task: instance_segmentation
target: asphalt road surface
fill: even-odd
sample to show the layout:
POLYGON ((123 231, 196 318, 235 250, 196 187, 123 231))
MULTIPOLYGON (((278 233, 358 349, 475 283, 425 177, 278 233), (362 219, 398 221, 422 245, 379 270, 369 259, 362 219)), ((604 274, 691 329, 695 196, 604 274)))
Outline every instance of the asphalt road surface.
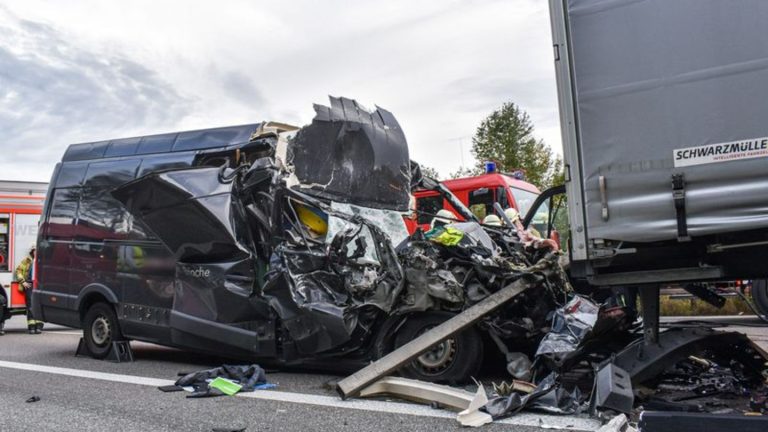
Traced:
MULTIPOLYGON (((23 317, 15 317, 6 323, 7 334, 0 338, 0 431, 68 432, 111 431, 211 431, 215 428, 244 429, 248 432, 259 431, 447 431, 461 429, 453 412, 398 401, 376 400, 341 401, 329 384, 341 376, 303 371, 267 371, 268 381, 278 384, 277 389, 259 391, 238 397, 220 397, 201 399, 187 399, 184 392, 163 393, 156 387, 173 383, 179 372, 189 372, 220 366, 226 360, 138 342, 131 342, 136 361, 129 363, 113 363, 74 356, 81 331, 48 325, 42 335, 27 335, 23 317), (31 396, 39 396, 40 402, 24 403, 31 396)), ((522 415, 485 426, 482 430, 493 431, 513 430, 523 432, 555 428, 576 431, 595 430, 599 424, 591 419, 533 414, 522 415)))
MULTIPOLYGON (((226 359, 193 354, 145 343, 131 342, 136 361, 131 363, 113 363, 73 356, 81 334, 78 330, 49 325, 42 335, 27 335, 23 317, 17 317, 7 322, 7 335, 0 337, 0 401, 4 414, 0 416, 0 431, 78 431, 211 431, 217 428, 252 431, 439 431, 460 430, 454 413, 399 401, 377 400, 340 401, 331 386, 341 376, 302 370, 272 371, 267 368, 269 381, 278 384, 278 389, 259 391, 238 397, 220 397, 204 399, 187 399, 184 393, 162 393, 156 387, 173 383, 179 372, 189 372, 220 366, 226 359), (39 396, 40 402, 24 403, 31 396, 39 396)), ((583 418, 530 414, 521 415, 483 427, 488 431, 540 431, 553 428, 579 431, 594 430, 599 426, 595 421, 583 418)), ((747 333, 764 348, 768 350, 768 329, 750 326, 759 322, 755 317, 715 318, 718 322, 732 321, 743 326, 731 328, 747 333)), ((678 318, 664 318, 664 322, 682 320, 678 318)))

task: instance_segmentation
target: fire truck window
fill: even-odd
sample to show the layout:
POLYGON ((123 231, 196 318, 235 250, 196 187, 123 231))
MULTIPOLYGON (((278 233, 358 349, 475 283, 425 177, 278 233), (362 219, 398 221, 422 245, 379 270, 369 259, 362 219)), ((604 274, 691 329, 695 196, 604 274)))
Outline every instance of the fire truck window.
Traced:
POLYGON ((442 196, 438 195, 436 196, 421 197, 417 199, 417 214, 418 212, 417 220, 419 224, 430 224, 434 216, 439 210, 443 209, 443 200, 442 196))
POLYGON ((519 212, 521 217, 525 217, 531 206, 537 198, 538 194, 520 189, 515 188, 511 188, 512 193, 519 212))
POLYGON ((9 256, 8 252, 10 228, 9 227, 9 218, 4 215, 0 219, 0 271, 9 271, 9 266, 8 262, 9 256))
POLYGON ((504 187, 498 187, 496 190, 496 200, 500 205, 502 209, 506 209, 510 206, 509 201, 507 197, 507 189, 504 187))
POLYGON ((469 193, 469 207, 473 214, 481 221, 486 217, 486 215, 494 214, 493 206, 494 200, 494 190, 487 188, 479 188, 469 193))

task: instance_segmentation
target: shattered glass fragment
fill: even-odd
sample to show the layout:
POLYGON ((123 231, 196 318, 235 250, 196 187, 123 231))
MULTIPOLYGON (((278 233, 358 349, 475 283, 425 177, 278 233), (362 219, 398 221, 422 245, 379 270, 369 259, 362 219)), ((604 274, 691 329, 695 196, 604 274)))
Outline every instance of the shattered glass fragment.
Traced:
MULTIPOLYGON (((409 235, 402 213, 390 210, 374 208, 369 208, 337 202, 331 202, 331 208, 335 211, 351 216, 360 216, 376 226, 384 232, 390 240, 393 245, 396 246, 406 239, 409 235)), ((332 237, 352 223, 347 220, 334 216, 330 216, 328 223, 328 231, 327 242, 330 243, 332 237)), ((366 237, 370 237, 369 233, 366 237)))

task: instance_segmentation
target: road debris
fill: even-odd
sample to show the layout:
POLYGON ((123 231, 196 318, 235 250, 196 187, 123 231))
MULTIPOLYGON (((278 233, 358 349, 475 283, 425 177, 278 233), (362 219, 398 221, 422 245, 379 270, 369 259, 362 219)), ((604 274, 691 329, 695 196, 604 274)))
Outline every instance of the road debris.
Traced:
POLYGON ((634 432, 637 430, 629 425, 629 420, 625 414, 619 414, 613 418, 605 424, 600 427, 596 432, 634 432))
POLYGON ((475 396, 468 407, 457 415, 457 421, 463 426, 478 427, 492 422, 493 418, 490 414, 480 411, 488 402, 487 395, 483 386, 479 385, 475 396))
POLYGON ((471 393, 459 388, 400 377, 389 377, 382 379, 363 389, 360 393, 360 397, 394 396, 403 399, 426 404, 435 404, 442 408, 458 411, 467 410, 476 396, 471 393))
MULTIPOLYGON (((181 388, 191 388, 191 392, 186 398, 197 398, 227 395, 233 395, 239 392, 252 392, 268 384, 264 370, 257 365, 224 365, 220 367, 191 373, 180 378, 175 382, 175 386, 181 388)), ((176 391, 173 389, 165 390, 161 387, 161 391, 176 391)))

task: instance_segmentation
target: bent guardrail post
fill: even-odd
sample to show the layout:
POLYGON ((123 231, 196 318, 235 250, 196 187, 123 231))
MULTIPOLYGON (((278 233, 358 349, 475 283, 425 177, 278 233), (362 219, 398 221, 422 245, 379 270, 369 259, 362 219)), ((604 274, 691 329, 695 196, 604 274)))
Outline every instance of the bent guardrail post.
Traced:
POLYGON ((341 381, 337 385, 337 391, 342 399, 358 396, 360 391, 380 378, 393 372, 428 350, 436 344, 470 326, 499 307, 524 291, 531 286, 531 280, 522 277, 471 307, 418 337, 341 381))

